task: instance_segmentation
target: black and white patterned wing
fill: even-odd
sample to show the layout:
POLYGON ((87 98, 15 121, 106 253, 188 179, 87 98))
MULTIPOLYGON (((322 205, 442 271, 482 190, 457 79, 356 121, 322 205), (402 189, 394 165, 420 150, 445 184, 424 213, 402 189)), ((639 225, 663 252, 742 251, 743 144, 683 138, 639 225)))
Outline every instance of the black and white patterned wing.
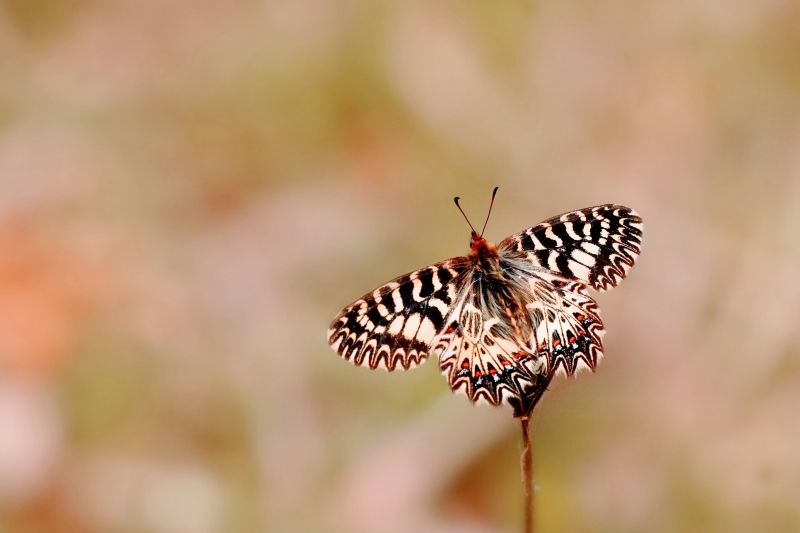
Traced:
POLYGON ((531 291, 534 297, 533 302, 527 305, 532 331, 532 345, 535 352, 547 362, 548 373, 563 371, 570 376, 582 368, 594 370, 603 354, 602 340, 605 332, 597 304, 589 295, 585 285, 576 281, 566 281, 549 273, 536 273, 530 280, 531 291))
POLYGON ((604 331, 596 302, 589 296, 584 283, 567 280, 553 273, 534 269, 526 259, 500 260, 507 277, 503 289, 480 293, 480 288, 464 292, 462 300, 456 304, 444 332, 436 338, 432 351, 438 355, 440 367, 454 391, 463 393, 474 402, 486 402, 495 405, 505 402, 510 403, 518 414, 528 412, 544 391, 555 373, 561 370, 570 376, 581 368, 594 369, 602 355, 602 339, 604 331))
POLYGON ((470 260, 461 256, 401 276, 358 299, 338 314, 331 324, 328 333, 328 342, 339 355, 357 365, 366 365, 371 368, 400 369, 406 370, 418 365, 427 358, 433 341, 442 331, 459 292, 470 260))
POLYGON ((568 280, 579 281, 597 290, 604 290, 615 287, 633 265, 640 251, 642 232, 642 219, 631 209, 620 205, 608 204, 566 213, 552 218, 505 239, 498 246, 498 250, 506 253, 525 256, 536 265, 549 270, 568 280))
POLYGON ((485 318, 484 312, 470 303, 465 303, 457 309, 443 334, 437 338, 432 351, 438 355, 441 372, 447 377, 450 386, 455 392, 464 393, 472 402, 498 405, 504 402, 511 404, 518 415, 529 412, 544 392, 552 376, 547 371, 547 361, 520 340, 500 333, 502 324, 508 317, 496 316, 485 318))

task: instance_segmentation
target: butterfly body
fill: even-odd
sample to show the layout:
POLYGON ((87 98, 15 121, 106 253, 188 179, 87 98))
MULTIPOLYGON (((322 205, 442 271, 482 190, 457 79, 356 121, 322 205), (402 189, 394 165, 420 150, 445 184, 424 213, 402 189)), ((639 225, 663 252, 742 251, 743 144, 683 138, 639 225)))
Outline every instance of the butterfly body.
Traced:
POLYGON ((516 417, 529 414, 556 372, 563 371, 570 375, 583 367, 594 369, 602 353, 603 328, 596 302, 588 295, 587 286, 600 290, 615 286, 626 274, 638 254, 641 241, 641 219, 629 208, 610 204, 566 213, 516 234, 494 246, 473 230, 469 253, 399 277, 355 301, 334 319, 328 333, 329 344, 345 359, 374 368, 407 369, 422 362, 431 353, 438 355, 440 368, 454 391, 465 393, 471 400, 497 405, 504 402, 513 405, 516 417))

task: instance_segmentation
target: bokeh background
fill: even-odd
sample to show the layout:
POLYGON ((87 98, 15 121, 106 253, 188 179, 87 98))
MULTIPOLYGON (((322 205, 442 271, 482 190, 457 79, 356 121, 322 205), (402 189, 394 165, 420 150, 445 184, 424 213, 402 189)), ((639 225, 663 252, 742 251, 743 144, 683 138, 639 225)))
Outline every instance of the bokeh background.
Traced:
POLYGON ((491 242, 561 212, 607 202, 631 205, 645 218, 644 254, 618 289, 598 296, 608 331, 605 358, 597 372, 553 383, 534 420, 538 524, 541 532, 800 532, 800 3, 790 0, 591 1, 385 0, 3 0, 0 4, 0 532, 212 533, 216 532, 479 533, 520 531, 522 519, 518 428, 509 410, 475 406, 450 392, 435 362, 406 373, 371 372, 340 361, 324 342, 328 322, 345 304, 396 275, 466 251, 470 232, 451 201, 458 194, 472 219, 482 220, 493 186, 501 186, 487 235, 491 242))

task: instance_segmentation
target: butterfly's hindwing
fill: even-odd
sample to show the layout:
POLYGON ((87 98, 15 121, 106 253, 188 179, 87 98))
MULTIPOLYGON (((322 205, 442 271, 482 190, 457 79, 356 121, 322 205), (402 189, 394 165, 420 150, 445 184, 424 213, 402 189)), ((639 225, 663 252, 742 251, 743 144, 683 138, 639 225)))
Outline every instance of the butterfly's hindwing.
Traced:
MULTIPOLYGON (((469 324, 462 327, 457 320, 451 322, 445 332, 438 338, 433 351, 439 355, 440 370, 445 374, 451 387, 454 391, 463 393, 474 402, 485 402, 495 405, 525 396, 528 390, 538 383, 537 376, 545 374, 546 362, 515 341, 497 337, 492 328, 501 320, 496 317, 480 321, 480 329, 471 329, 469 324)), ((461 321, 468 321, 481 313, 470 305, 460 313, 461 321)))
POLYGON ((566 213, 548 220, 505 239, 498 246, 499 250, 523 255, 535 264, 568 279, 582 282, 597 290, 604 290, 616 286, 634 263, 640 251, 642 231, 642 220, 632 209, 622 206, 609 204, 566 213))
MULTIPOLYGON (((505 401, 524 411, 524 404, 529 401, 536 401, 557 370, 572 375, 582 367, 594 369, 602 355, 602 337, 604 332, 595 300, 589 297, 583 284, 566 280, 554 274, 532 270, 530 264, 521 264, 516 260, 517 268, 509 268, 513 276, 505 279, 505 290, 500 290, 496 280, 491 291, 481 295, 474 282, 472 292, 465 292, 463 299, 454 309, 445 331, 436 340, 432 350, 439 356, 440 369, 445 374, 452 389, 465 394, 474 402, 484 401, 496 405, 505 401), (513 303, 497 296, 504 293, 513 298, 513 303)), ((473 273, 467 273, 468 283, 473 273)), ((505 266, 516 263, 513 259, 505 266)))
POLYGON ((338 354, 357 365, 366 365, 371 368, 408 369, 419 364, 427 357, 432 343, 444 328, 445 321, 457 296, 460 282, 469 261, 465 258, 455 258, 401 276, 364 296, 343 310, 333 321, 328 331, 328 341, 338 354))
POLYGON ((530 281, 535 299, 529 306, 532 322, 535 326, 533 330, 533 344, 537 353, 547 359, 549 373, 563 370, 567 375, 572 375, 582 367, 593 370, 602 356, 602 339, 605 332, 596 303, 587 293, 585 286, 577 282, 568 282, 551 279, 545 274, 539 273, 530 281))

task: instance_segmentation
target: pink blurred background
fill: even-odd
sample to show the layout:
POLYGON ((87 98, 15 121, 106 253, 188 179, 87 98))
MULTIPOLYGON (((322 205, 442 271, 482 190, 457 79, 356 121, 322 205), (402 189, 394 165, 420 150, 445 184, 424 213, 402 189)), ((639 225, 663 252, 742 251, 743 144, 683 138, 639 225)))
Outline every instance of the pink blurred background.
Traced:
POLYGON ((469 231, 451 201, 459 194, 468 213, 480 220, 494 185, 501 186, 487 236, 492 242, 563 211, 609 202, 631 205, 645 220, 644 251, 628 280, 599 298, 608 331, 605 358, 597 373, 557 382, 545 396, 534 421, 538 524, 541 532, 797 532, 800 523, 800 4, 787 0, 457 2, 298 0, 5 0, 0 3, 0 532, 224 532, 471 533, 520 531, 522 513, 518 428, 509 411, 476 406, 450 393, 434 362, 407 373, 371 372, 340 361, 324 342, 328 322, 345 304, 396 275, 467 251, 469 231))

